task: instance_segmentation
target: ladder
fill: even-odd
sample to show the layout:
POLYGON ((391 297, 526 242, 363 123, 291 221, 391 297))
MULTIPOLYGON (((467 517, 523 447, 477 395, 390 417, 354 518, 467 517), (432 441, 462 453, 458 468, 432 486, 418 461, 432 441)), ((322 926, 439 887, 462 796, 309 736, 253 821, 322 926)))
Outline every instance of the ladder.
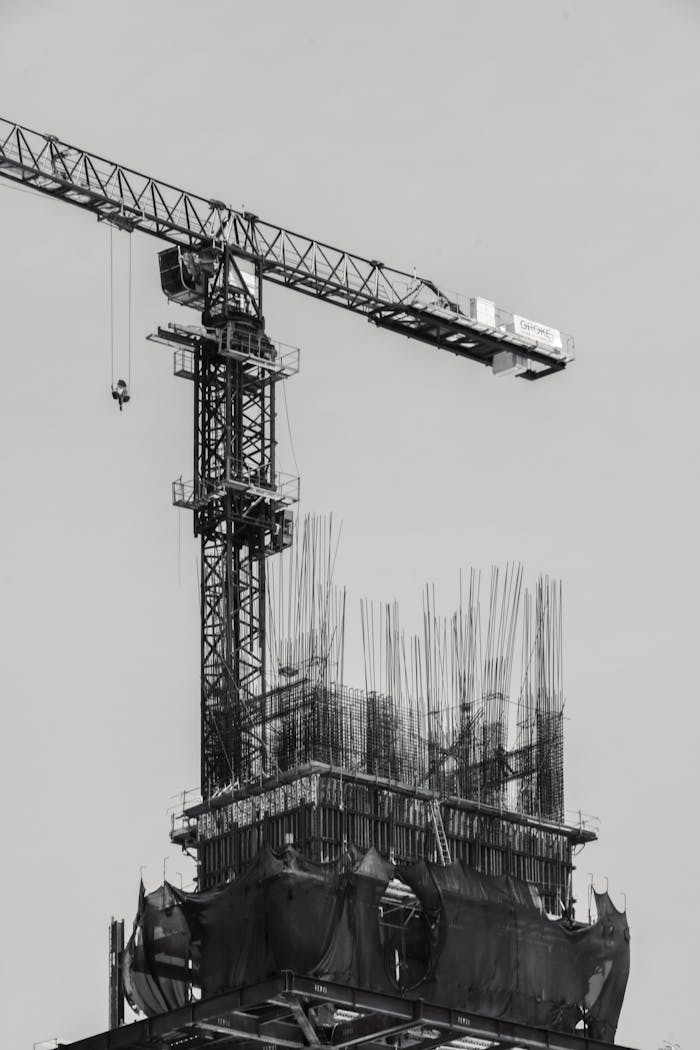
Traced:
POLYGON ((443 866, 451 865, 451 856, 448 842, 441 814, 440 804, 437 798, 432 798, 429 803, 429 810, 433 825, 436 840, 439 863, 443 866))

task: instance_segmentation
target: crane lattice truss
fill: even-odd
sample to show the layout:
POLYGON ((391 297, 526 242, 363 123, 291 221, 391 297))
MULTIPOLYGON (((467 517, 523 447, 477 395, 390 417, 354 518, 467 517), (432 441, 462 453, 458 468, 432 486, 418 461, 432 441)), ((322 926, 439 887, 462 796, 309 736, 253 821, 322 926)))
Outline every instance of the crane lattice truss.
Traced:
POLYGON ((223 785, 259 774, 266 766, 266 741, 248 728, 265 723, 265 558, 290 542, 289 508, 294 499, 294 485, 282 478, 275 465, 275 385, 295 370, 293 360, 266 336, 262 306, 263 281, 280 284, 362 315, 375 324, 502 371, 512 367, 524 378, 537 379, 563 369, 573 357, 573 339, 540 327, 516 328, 513 314, 495 310, 485 316, 473 302, 443 291, 435 283, 299 235, 215 200, 203 198, 17 124, 0 119, 0 176, 82 209, 127 232, 147 232, 172 246, 161 253, 161 282, 168 297, 202 312, 201 327, 173 326, 156 337, 175 347, 175 372, 194 383, 194 479, 174 484, 174 503, 194 511, 195 532, 201 540, 202 791, 206 798, 223 785), (524 337, 522 331, 545 332, 544 340, 524 337))
POLYGON ((139 230, 192 250, 209 245, 218 252, 229 251, 260 266, 263 278, 362 314, 376 324, 491 366, 494 356, 506 349, 529 364, 522 375, 534 379, 564 368, 574 353, 573 339, 564 336, 562 348, 547 347, 506 330, 507 324, 490 327, 469 314, 469 301, 440 289, 434 282, 336 248, 262 220, 249 212, 236 210, 218 200, 203 198, 68 144, 51 135, 41 134, 0 118, 0 175, 92 212, 104 220, 131 232, 139 230))

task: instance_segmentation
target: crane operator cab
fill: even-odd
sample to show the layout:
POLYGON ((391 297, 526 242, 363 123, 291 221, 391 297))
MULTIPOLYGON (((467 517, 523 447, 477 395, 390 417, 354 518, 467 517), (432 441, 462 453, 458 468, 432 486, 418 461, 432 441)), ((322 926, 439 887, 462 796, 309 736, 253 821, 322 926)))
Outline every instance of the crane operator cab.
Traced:
POLYGON ((113 384, 111 390, 113 399, 117 400, 119 403, 119 407, 120 413, 123 409, 123 405, 129 402, 130 398, 130 393, 129 395, 127 384, 123 379, 119 379, 116 384, 113 384))
POLYGON ((258 299, 256 272, 249 272, 251 264, 240 259, 230 260, 225 275, 221 263, 222 255, 219 250, 208 246, 202 246, 196 249, 188 249, 178 245, 159 252, 159 266, 162 291, 169 300, 203 312, 207 306, 207 289, 210 281, 221 287, 222 281, 226 282, 227 294, 239 313, 244 315, 254 313, 250 305, 258 299))
POLYGON ((201 252, 183 250, 179 245, 159 253, 159 265, 162 290, 169 299, 181 305, 204 310, 206 291, 208 278, 213 275, 215 267, 215 256, 204 248, 201 252))

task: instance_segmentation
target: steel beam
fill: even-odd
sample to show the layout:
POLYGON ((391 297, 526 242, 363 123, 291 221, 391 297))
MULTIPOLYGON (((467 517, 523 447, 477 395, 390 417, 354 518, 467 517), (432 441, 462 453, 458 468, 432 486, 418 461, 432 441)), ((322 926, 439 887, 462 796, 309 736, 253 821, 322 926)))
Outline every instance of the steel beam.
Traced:
MULTIPOLYGON (((337 1050, 348 1045, 361 1046, 366 1050, 378 1050, 392 1044, 377 1042, 378 1038, 400 1030, 424 1031, 424 1039, 419 1034, 409 1050, 425 1050, 465 1039, 481 1040, 506 1050, 609 1050, 613 1044, 581 1034, 572 1034, 440 1006, 423 1000, 381 994, 353 987, 296 975, 287 970, 268 981, 194 1003, 186 1007, 68 1044, 65 1050, 152 1050, 173 1045, 186 1045, 194 1050, 220 1045, 245 1050, 257 1047, 272 1050, 272 1045, 297 1050, 308 1050, 309 1040, 299 1026, 280 1019, 266 1020, 250 1011, 265 1005, 274 1006, 291 996, 307 1007, 311 1003, 325 1002, 367 1015, 340 1027, 351 1039, 335 1041, 331 1029, 318 1032, 319 1043, 313 1044, 323 1050, 337 1050)), ((615 1050, 632 1050, 618 1045, 615 1050)))
POLYGON ((308 1016, 305 1008, 296 995, 285 996, 289 1004, 292 1013, 307 1043, 311 1046, 318 1046, 320 1042, 319 1036, 314 1025, 308 1016))
POLYGON ((414 999, 413 1017, 409 1019, 402 1019, 390 1018, 385 1015, 371 1013, 351 1021, 336 1025, 333 1030, 331 1038, 331 1045, 338 1048, 349 1047, 358 1044, 366 1044, 372 1040, 377 1040, 413 1028, 422 1021, 422 1002, 414 999))

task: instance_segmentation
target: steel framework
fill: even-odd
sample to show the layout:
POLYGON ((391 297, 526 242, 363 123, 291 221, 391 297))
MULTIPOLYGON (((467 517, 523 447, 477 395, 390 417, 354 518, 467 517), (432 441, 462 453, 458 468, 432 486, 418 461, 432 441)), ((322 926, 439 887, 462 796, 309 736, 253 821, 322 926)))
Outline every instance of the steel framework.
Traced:
POLYGON ((491 366, 495 356, 507 350, 524 362, 523 378, 536 379, 564 368, 574 355, 574 340, 562 335, 561 347, 549 347, 513 332, 512 315, 500 310, 495 324, 484 324, 471 309, 468 298, 443 290, 433 281, 384 265, 262 220, 248 211, 239 211, 218 200, 203 198, 61 141, 54 135, 42 134, 0 118, 0 175, 83 209, 130 232, 139 230, 188 249, 212 248, 222 254, 224 249, 257 265, 264 280, 280 284, 358 313, 378 325, 491 366))
POLYGON ((275 384, 292 371, 264 330, 260 266, 251 277, 242 271, 227 249, 199 259, 188 276, 178 248, 161 253, 161 276, 164 292, 171 298, 201 310, 204 327, 160 329, 155 339, 175 347, 176 374, 194 381, 194 475, 191 483, 174 483, 174 504, 194 511, 194 530, 201 543, 201 789, 205 798, 230 782, 251 780, 266 768, 266 741, 254 728, 264 719, 265 671, 265 558, 285 544, 285 509, 293 499, 281 486, 275 460, 275 384))
POLYGON ((176 346, 176 373, 194 381, 194 475, 191 482, 174 484, 174 503, 193 509, 195 533, 201 538, 201 787, 205 798, 227 783, 245 781, 266 771, 266 741, 251 728, 265 723, 265 558, 289 540, 285 509, 292 500, 282 492, 275 466, 275 383, 288 374, 265 330, 262 303, 263 279, 281 284, 361 314, 374 323, 496 368, 499 356, 519 358, 523 376, 534 379, 562 369, 573 356, 573 340, 567 337, 553 348, 515 334, 504 312, 501 324, 485 325, 460 297, 444 292, 434 283, 262 221, 254 215, 190 193, 15 123, 0 120, 0 175, 87 211, 123 230, 145 232, 176 246, 161 253, 161 282, 168 297, 202 312, 203 328, 159 331, 159 338, 176 346))
MULTIPOLYGON (((189 1004, 188 1006, 64 1045, 69 1050, 144 1050, 156 1048, 248 1050, 286 1048, 293 1050, 344 1050, 358 1045, 370 1050, 425 1050, 454 1044, 459 1048, 526 1048, 530 1050, 609 1050, 612 1044, 581 1034, 574 1035, 429 1004, 422 1000, 382 994, 304 977, 285 971, 265 982, 189 1004)), ((617 1050, 630 1050, 617 1043, 617 1050)))

